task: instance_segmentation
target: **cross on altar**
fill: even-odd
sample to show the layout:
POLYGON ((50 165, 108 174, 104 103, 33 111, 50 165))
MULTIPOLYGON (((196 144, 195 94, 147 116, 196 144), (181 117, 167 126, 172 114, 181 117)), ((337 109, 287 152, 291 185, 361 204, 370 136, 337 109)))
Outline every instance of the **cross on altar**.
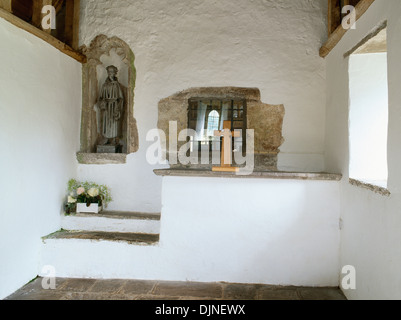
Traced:
POLYGON ((211 171, 220 172, 238 172, 240 168, 236 167, 232 167, 232 137, 240 137, 240 132, 236 131, 231 132, 231 121, 224 121, 223 127, 223 131, 215 131, 213 136, 222 136, 223 140, 221 154, 221 167, 213 167, 211 171))

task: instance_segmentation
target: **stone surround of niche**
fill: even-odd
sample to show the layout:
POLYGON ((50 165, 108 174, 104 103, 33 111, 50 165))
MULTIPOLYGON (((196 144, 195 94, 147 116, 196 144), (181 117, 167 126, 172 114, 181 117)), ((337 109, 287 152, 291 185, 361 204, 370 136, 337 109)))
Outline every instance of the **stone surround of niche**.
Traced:
MULTIPOLYGON (((242 99, 246 101, 246 109, 247 129, 255 129, 255 150, 254 154, 255 164, 255 170, 268 170, 273 171, 277 170, 277 161, 280 146, 284 143, 282 132, 285 110, 283 105, 274 105, 266 104, 261 101, 260 90, 256 88, 224 87, 202 87, 200 88, 193 88, 182 91, 164 99, 159 102, 159 113, 158 128, 162 130, 166 133, 167 149, 163 151, 167 160, 169 159, 168 144, 169 146, 169 121, 177 121, 178 133, 183 130, 188 128, 188 101, 193 98, 206 99, 212 98, 219 99, 242 99)), ((177 169, 184 168, 195 168, 210 169, 212 165, 196 165, 192 164, 184 166, 180 164, 174 165, 170 166, 177 169)), ((178 151, 185 142, 178 142, 178 151)))
POLYGON ((136 77, 136 70, 134 64, 135 58, 134 54, 128 45, 122 40, 116 37, 109 38, 104 35, 98 35, 91 43, 88 47, 86 46, 81 47, 82 52, 87 56, 87 62, 83 66, 83 100, 81 124, 81 147, 80 151, 77 155, 78 162, 82 164, 121 164, 126 162, 126 155, 137 152, 139 148, 138 132, 136 120, 134 117, 134 92, 136 77), (105 69, 108 65, 114 65, 118 67, 119 71, 117 76, 122 87, 125 101, 124 112, 124 118, 122 126, 122 135, 119 140, 122 145, 122 153, 118 154, 108 154, 96 153, 96 147, 99 143, 101 136, 99 130, 99 114, 98 103, 100 88, 107 76, 105 69))

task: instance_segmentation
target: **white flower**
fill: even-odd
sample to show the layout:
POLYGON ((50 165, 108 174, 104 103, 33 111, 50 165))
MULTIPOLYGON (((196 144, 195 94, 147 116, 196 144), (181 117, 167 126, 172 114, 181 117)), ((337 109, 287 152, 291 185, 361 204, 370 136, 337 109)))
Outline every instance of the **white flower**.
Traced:
POLYGON ((89 196, 92 197, 97 197, 99 194, 99 190, 95 188, 91 188, 88 192, 89 196))
POLYGON ((77 201, 78 200, 72 197, 73 196, 68 196, 68 203, 76 203, 77 201))
POLYGON ((85 188, 81 187, 77 189, 77 195, 80 195, 84 193, 85 192, 85 188))

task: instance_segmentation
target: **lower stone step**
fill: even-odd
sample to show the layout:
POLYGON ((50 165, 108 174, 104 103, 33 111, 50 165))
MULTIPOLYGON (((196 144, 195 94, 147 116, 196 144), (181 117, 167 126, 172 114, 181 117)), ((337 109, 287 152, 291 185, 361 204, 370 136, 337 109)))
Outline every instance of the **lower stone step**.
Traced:
POLYGON ((48 240, 58 240, 75 239, 97 241, 102 241, 125 242, 130 244, 143 245, 154 245, 158 243, 159 239, 159 234, 127 233, 112 232, 90 231, 75 231, 61 230, 61 231, 54 233, 43 238, 44 243, 46 244, 48 240))
POLYGON ((61 227, 66 230, 74 230, 97 231, 109 232, 128 233, 160 234, 160 214, 152 214, 131 212, 105 211, 98 214, 90 213, 83 213, 72 215, 62 217, 61 227))

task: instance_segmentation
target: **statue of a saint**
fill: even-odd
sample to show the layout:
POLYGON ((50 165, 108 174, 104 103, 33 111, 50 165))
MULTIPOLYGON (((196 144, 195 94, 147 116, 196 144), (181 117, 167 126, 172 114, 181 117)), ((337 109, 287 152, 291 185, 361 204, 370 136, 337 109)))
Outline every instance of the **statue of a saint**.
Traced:
POLYGON ((123 92, 117 78, 118 69, 114 66, 108 66, 106 69, 108 74, 107 78, 101 89, 101 92, 99 100, 99 105, 101 113, 101 133, 103 140, 101 145, 118 146, 119 142, 118 140, 122 121, 122 117, 124 109, 124 97, 123 92))

